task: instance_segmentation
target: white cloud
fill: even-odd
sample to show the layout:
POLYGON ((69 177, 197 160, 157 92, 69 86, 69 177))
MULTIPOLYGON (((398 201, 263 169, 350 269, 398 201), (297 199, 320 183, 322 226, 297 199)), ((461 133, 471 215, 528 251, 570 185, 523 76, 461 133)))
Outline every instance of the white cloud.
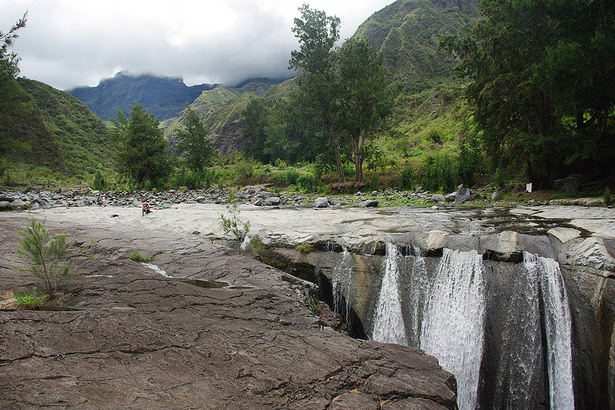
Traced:
MULTIPOLYGON (((298 46, 291 30, 303 0, 108 0, 103 1, 55 0, 1 0, 0 5, 0 31, 5 32, 28 10, 28 24, 21 31, 13 49, 21 58, 21 75, 41 81, 62 89, 83 85, 96 85, 100 79, 112 76, 117 71, 124 70, 132 72, 184 77, 187 83, 234 83, 256 76, 281 77, 289 75, 287 68, 290 51, 298 46)), ((311 7, 324 10, 330 15, 336 15, 342 19, 341 35, 343 39, 351 36, 361 22, 394 0, 315 0, 308 3, 311 7)))

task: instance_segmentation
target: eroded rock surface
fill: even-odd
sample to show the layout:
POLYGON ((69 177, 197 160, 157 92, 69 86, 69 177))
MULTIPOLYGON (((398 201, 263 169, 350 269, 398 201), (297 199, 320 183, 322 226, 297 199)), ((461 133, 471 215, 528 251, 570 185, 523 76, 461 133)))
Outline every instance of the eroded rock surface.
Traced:
MULTIPOLYGON (((148 229, 145 225, 125 224, 107 225, 94 221, 77 223, 57 215, 46 220, 50 232, 68 231, 73 245, 73 277, 66 283, 64 303, 78 310, 64 311, 0 310, 0 408, 59 406, 99 407, 216 408, 352 408, 363 407, 405 408, 412 405, 430 408, 454 408, 456 387, 452 375, 442 370, 435 359, 411 348, 352 339, 327 327, 305 307, 304 296, 313 291, 312 285, 257 262, 242 253, 215 247, 201 237, 166 229, 148 229), (207 290, 176 278, 225 281, 230 287, 207 290), (149 258, 159 271, 128 259, 128 255, 136 251, 149 258)), ((15 250, 19 239, 18 232, 25 225, 23 215, 2 215, 0 223, 0 294, 6 296, 9 292, 35 283, 35 279, 20 270, 15 250)))

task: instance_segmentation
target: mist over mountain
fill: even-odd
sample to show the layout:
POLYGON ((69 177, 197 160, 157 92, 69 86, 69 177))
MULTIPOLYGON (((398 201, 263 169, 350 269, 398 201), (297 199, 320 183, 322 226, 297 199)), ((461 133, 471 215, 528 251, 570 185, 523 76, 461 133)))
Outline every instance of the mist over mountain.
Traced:
POLYGON ((88 106, 94 113, 104 120, 116 117, 118 109, 128 115, 130 111, 130 106, 136 102, 142 105, 159 120, 164 120, 175 116, 200 95, 202 91, 212 89, 216 85, 206 84, 187 86, 181 78, 163 77, 148 74, 140 75, 135 75, 119 72, 112 78, 102 80, 96 87, 82 87, 69 90, 71 94, 88 106))

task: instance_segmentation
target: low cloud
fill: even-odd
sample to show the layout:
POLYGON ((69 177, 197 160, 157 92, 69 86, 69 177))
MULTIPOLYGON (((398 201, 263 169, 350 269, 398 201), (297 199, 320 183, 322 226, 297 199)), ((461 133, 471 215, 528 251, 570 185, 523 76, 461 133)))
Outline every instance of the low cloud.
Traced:
MULTIPOLYGON (((304 1, 286 0, 177 0, 172 2, 155 0, 113 0, 97 1, 47 0, 3 0, 0 4, 0 31, 5 32, 28 10, 28 21, 13 49, 21 58, 21 75, 44 82, 61 89, 68 89, 83 85, 95 85, 101 80, 121 71, 183 77, 188 84, 205 83, 234 84, 251 77, 288 77, 293 74, 287 69, 290 52, 298 46, 291 30, 294 18, 299 16, 298 9, 304 1)), ((350 37, 361 22, 393 0, 320 0, 310 2, 310 6, 340 17, 342 21, 342 38, 350 37)))

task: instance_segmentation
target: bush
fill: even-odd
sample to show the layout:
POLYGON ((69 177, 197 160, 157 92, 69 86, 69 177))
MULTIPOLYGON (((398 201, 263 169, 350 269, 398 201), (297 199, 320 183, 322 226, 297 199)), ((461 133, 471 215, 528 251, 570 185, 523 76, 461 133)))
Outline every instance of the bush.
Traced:
POLYGON ((612 197, 611 192, 609 187, 606 187, 603 196, 604 202, 606 206, 610 206, 612 203, 612 197))
POLYGON ((23 309, 30 310, 37 310, 41 309, 44 305, 48 298, 47 294, 20 292, 22 293, 13 292, 13 297, 16 301, 15 303, 16 307, 23 309))
POLYGON ((101 173, 100 171, 96 171, 91 187, 94 190, 100 191, 104 191, 107 189, 108 185, 101 173))
POLYGON ((441 190, 450 192, 454 190, 459 183, 459 177, 457 168, 453 160, 449 155, 440 153, 434 153, 427 156, 425 160, 425 165, 420 177, 421 184, 426 190, 435 191, 441 190))
POLYGON ((276 185, 283 187, 293 186, 297 185, 298 180, 301 175, 298 171, 294 169, 289 169, 291 170, 283 171, 277 174, 276 179, 276 185))
POLYGON ((235 237, 240 246, 249 232, 250 228, 250 223, 243 221, 239 218, 239 213, 237 200, 234 199, 234 195, 229 195, 229 204, 226 206, 231 216, 227 217, 223 215, 220 217, 223 225, 223 229, 225 234, 232 233, 235 237))
POLYGON ((33 218, 29 218, 26 230, 19 232, 22 238, 20 242, 21 248, 17 250, 20 258, 28 265, 26 271, 31 272, 41 280, 45 292, 51 299, 63 280, 67 278, 69 274, 69 270, 67 253, 69 245, 66 240, 67 236, 64 233, 57 235, 53 238, 47 233, 44 224, 33 218))
POLYGON ((406 189, 410 189, 414 188, 415 183, 416 179, 416 174, 411 164, 407 164, 402 170, 399 175, 399 179, 398 183, 401 188, 406 189))
POLYGON ((314 174, 310 173, 306 174, 301 174, 297 179, 296 184, 298 189, 307 192, 314 192, 318 185, 317 180, 314 174))
POLYGON ((315 249, 312 244, 307 243, 303 243, 305 244, 300 244, 295 247, 295 249, 299 252, 303 254, 308 254, 315 251, 315 249))

